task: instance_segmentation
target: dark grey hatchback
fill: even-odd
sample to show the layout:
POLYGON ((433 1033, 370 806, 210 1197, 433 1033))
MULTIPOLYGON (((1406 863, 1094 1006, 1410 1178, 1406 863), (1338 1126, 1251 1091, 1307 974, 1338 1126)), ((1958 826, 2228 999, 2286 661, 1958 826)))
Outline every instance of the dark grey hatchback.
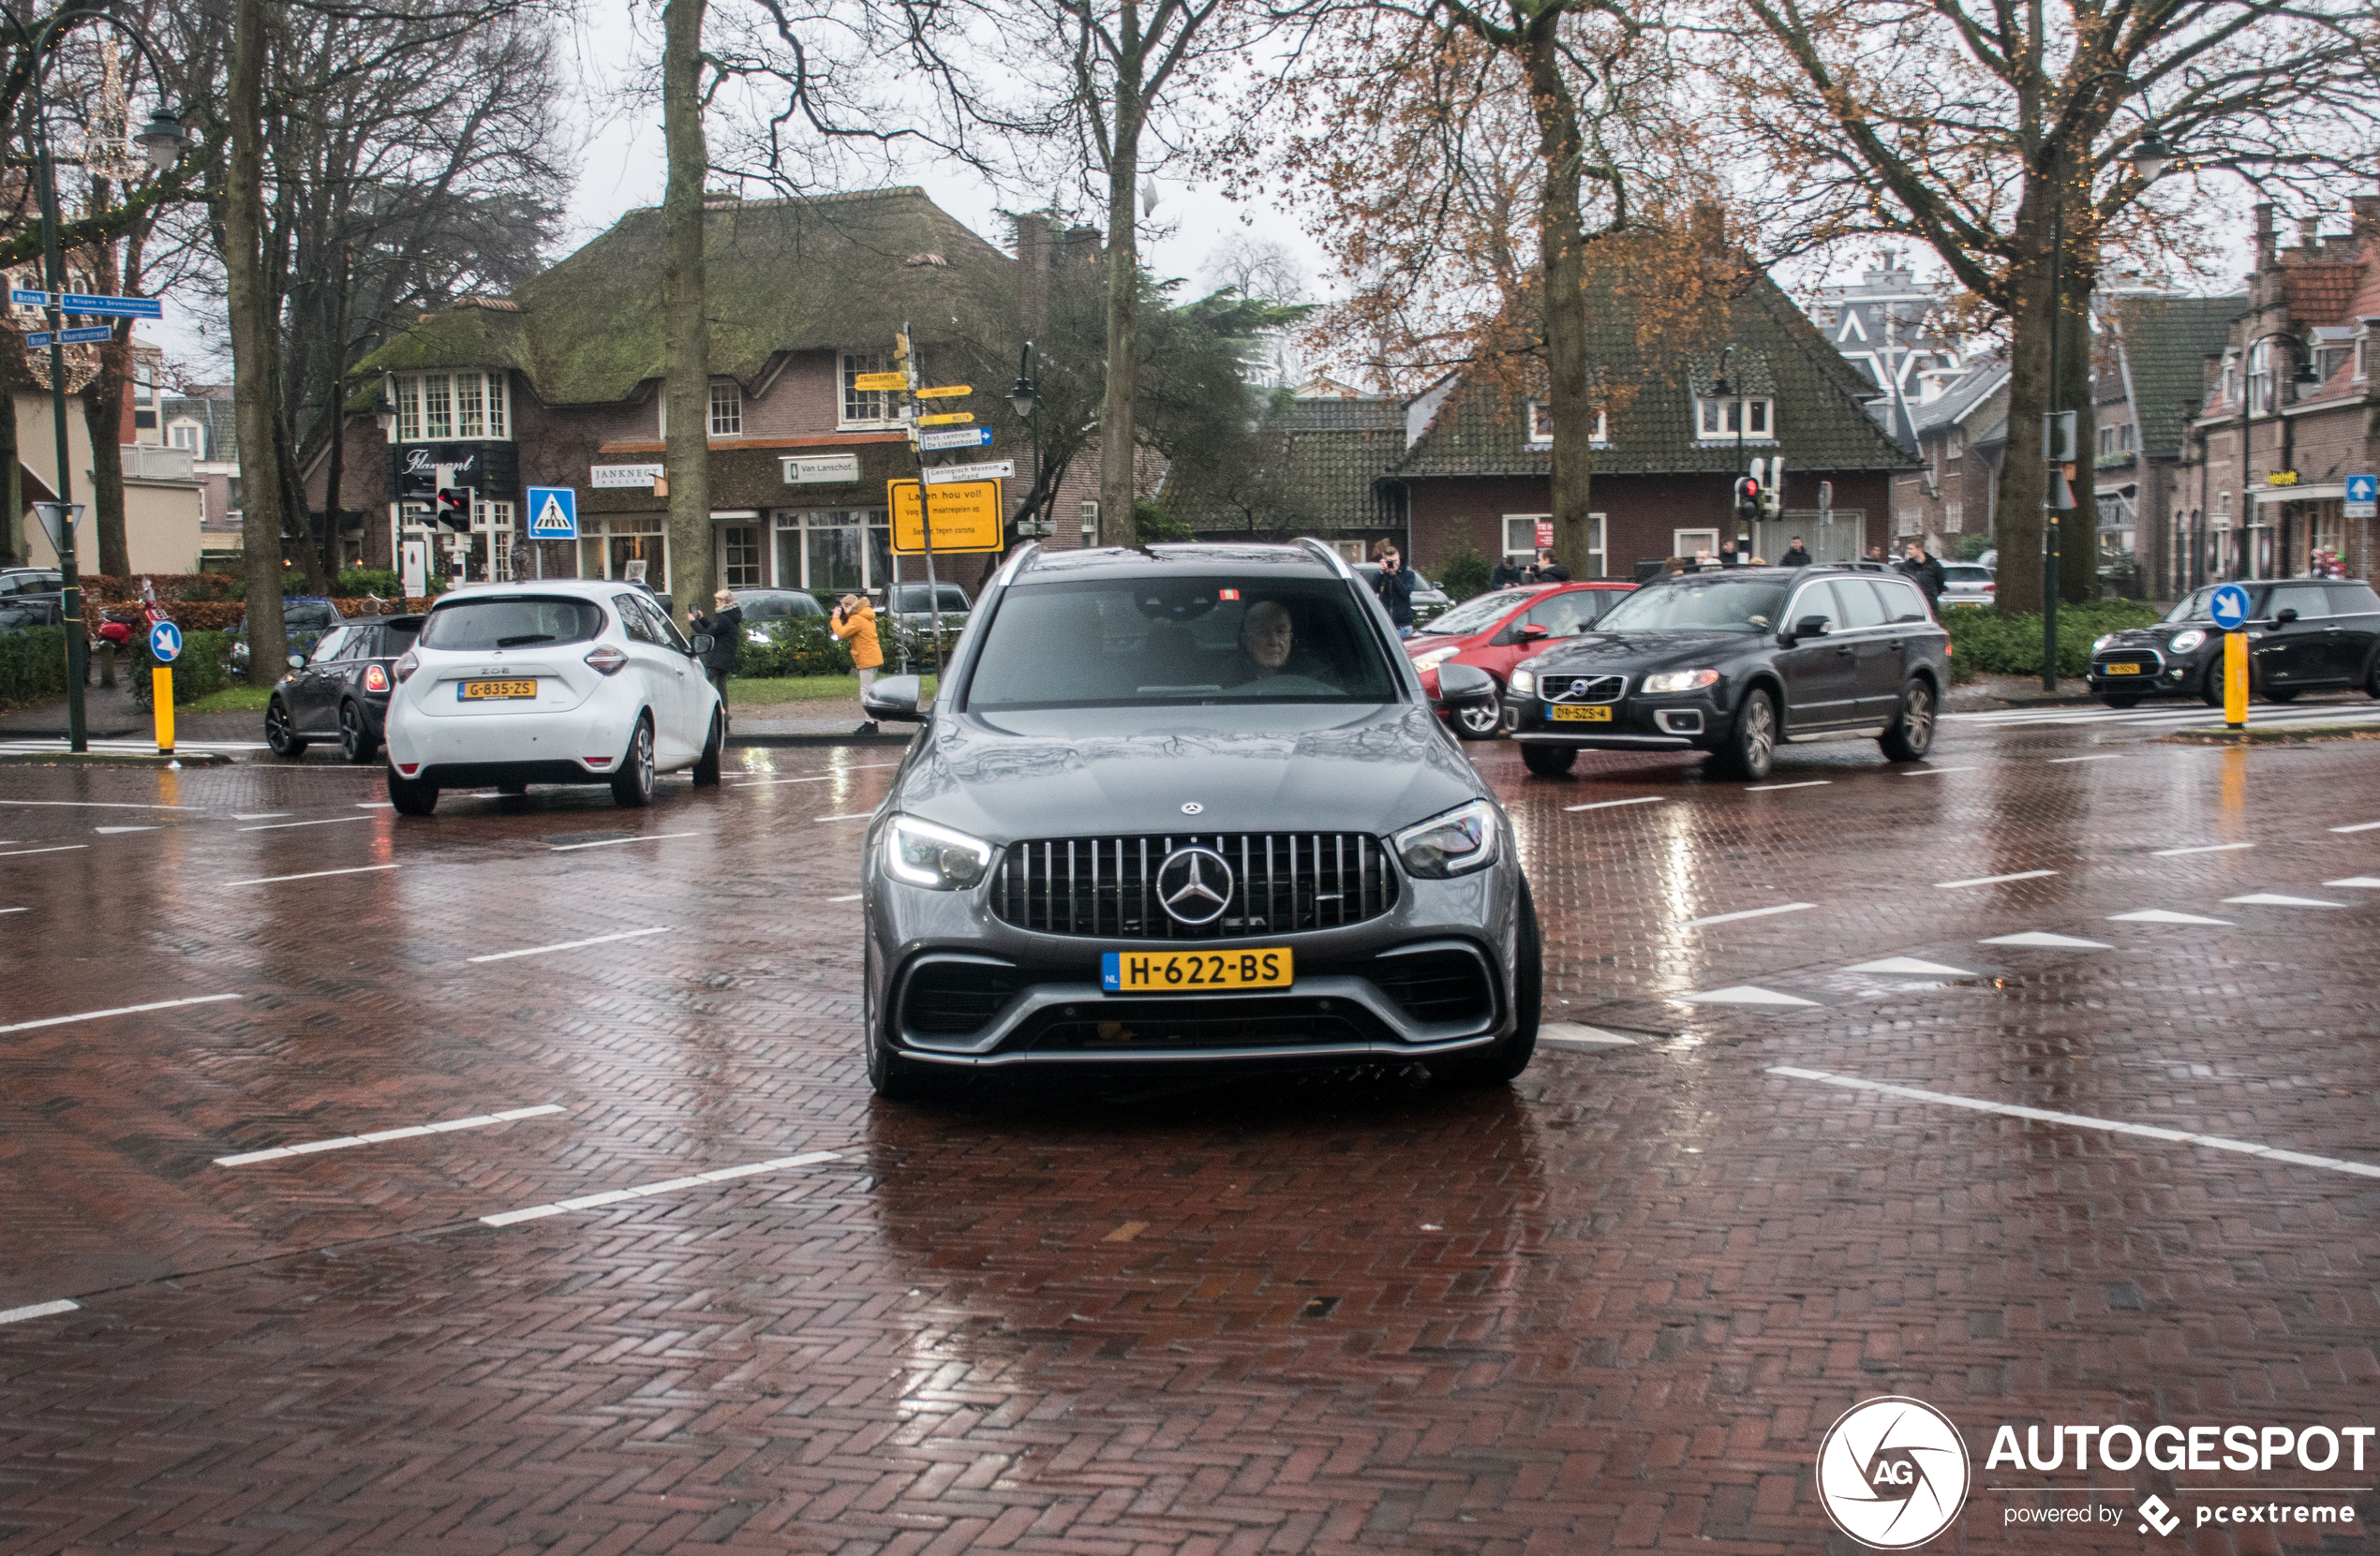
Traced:
MULTIPOLYGON (((1428 703, 1383 611, 1333 552, 1310 542, 1018 553, 988 584, 936 701, 921 711, 914 677, 877 681, 868 712, 925 722, 870 828, 864 874, 866 1054, 870 1083, 885 1096, 911 1095, 939 1076, 1037 1067, 1425 1063, 1435 1073, 1489 1083, 1516 1076, 1533 1055, 1541 997, 1537 922, 1505 815, 1428 703)), ((1475 672, 1444 694, 1490 700, 1494 682, 1475 672)))

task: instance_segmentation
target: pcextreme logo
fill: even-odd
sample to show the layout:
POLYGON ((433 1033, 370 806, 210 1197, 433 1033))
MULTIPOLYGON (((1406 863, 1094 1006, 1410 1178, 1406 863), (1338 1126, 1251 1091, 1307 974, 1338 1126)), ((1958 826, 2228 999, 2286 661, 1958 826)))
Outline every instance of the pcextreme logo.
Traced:
POLYGON ((1829 1517, 1844 1534, 1872 1549, 1909 1550, 1931 1539, 1956 1520, 1970 1489, 1970 1460, 1962 1438, 1950 1419, 1926 1402, 1909 1397, 1886 1396, 1863 1401, 1837 1418, 1822 1442, 1817 1463, 1817 1489, 1829 1517))

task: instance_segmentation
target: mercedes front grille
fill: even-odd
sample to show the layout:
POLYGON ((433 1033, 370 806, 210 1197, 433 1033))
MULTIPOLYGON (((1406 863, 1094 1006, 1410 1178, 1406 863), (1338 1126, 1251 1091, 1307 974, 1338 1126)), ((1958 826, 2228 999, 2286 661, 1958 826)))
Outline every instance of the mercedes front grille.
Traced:
POLYGON ((1107 837, 1022 841, 1008 845, 993 880, 989 901, 996 916, 1020 928, 1058 935, 1186 941, 1281 934, 1359 923, 1387 912, 1398 900, 1398 877, 1381 839, 1364 834, 1300 832, 1153 837, 1107 837), (1192 846, 1212 850, 1229 865, 1233 878, 1226 907, 1212 922, 1195 926, 1175 921, 1158 902, 1156 872, 1174 850, 1192 846))

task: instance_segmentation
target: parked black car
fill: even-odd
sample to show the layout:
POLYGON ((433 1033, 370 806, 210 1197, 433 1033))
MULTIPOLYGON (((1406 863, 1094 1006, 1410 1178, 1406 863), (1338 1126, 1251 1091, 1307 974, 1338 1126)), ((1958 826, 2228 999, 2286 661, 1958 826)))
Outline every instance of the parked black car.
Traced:
MULTIPOLYGON (((988 585, 937 698, 922 708, 915 676, 879 678, 864 704, 870 718, 925 722, 869 829, 864 858, 864 1046, 870 1083, 890 1096, 914 1090, 930 1077, 1051 1068, 1412 1064, 1493 1084, 1519 1074, 1535 1049, 1541 989, 1537 922, 1504 811, 1430 706, 1386 615, 1343 558, 1317 542, 1019 551, 988 585)), ((1439 673, 1442 696, 1492 698, 1485 672, 1451 665, 1439 673)))
MULTIPOLYGON (((2245 583, 2249 595, 2250 693, 2284 703, 2311 689, 2360 689, 2380 699, 2380 598, 2368 584, 2353 581, 2298 579, 2245 583)), ((2212 707, 2224 703, 2224 635, 2212 623, 2210 605, 2217 585, 2208 585, 2180 600, 2159 625, 2106 634, 2094 641, 2089 674, 2090 689, 2111 707, 2129 708, 2150 697, 2197 697, 2212 707)))
POLYGON ((1614 603, 1590 630, 1515 667, 1508 688, 1513 735, 1531 772, 1546 777, 1567 773, 1580 749, 1706 749, 1729 776, 1755 779, 1768 776, 1778 743, 1874 737, 1891 761, 1921 760, 1931 748, 1947 667, 1947 637, 1914 584, 1905 577, 1850 567, 1748 568, 1660 575, 1614 603))
POLYGON ((60 595, 27 594, 12 597, 0 597, 0 634, 22 632, 35 628, 64 626, 64 616, 60 595))
POLYGON ((736 606, 742 610, 745 632, 748 640, 758 645, 769 642, 766 625, 774 621, 808 617, 824 619, 827 612, 813 595, 800 589, 732 588, 736 606))
POLYGON ((267 745, 282 758, 298 758, 313 741, 336 741, 345 761, 361 765, 375 761, 382 743, 394 662, 412 646, 425 616, 409 615, 345 622, 323 632, 308 655, 275 685, 265 713, 267 745))
POLYGON ((11 568, 0 571, 0 602, 9 601, 12 596, 36 595, 63 596, 63 574, 58 570, 42 568, 11 568))
MULTIPOLYGON (((283 603, 284 626, 289 652, 310 659, 322 635, 348 619, 341 615, 333 600, 322 597, 285 596, 283 603)), ((232 674, 245 676, 250 671, 250 650, 245 612, 234 634, 230 663, 232 674)))

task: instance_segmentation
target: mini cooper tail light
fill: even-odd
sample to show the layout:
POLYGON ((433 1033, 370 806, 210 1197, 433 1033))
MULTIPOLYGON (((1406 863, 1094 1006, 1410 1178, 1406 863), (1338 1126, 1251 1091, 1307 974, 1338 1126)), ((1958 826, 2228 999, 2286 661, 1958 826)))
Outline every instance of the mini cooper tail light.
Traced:
POLYGON ((394 674, 397 681, 401 683, 408 681, 411 675, 419 667, 419 662, 416 653, 409 648, 394 664, 394 674))
POLYGON ((628 662, 628 656, 617 646, 606 645, 598 647, 585 656, 584 662, 606 676, 614 674, 628 662))
POLYGON ((389 690, 391 684, 387 668, 376 662, 367 667, 364 677, 364 687, 367 692, 384 693, 389 690))

